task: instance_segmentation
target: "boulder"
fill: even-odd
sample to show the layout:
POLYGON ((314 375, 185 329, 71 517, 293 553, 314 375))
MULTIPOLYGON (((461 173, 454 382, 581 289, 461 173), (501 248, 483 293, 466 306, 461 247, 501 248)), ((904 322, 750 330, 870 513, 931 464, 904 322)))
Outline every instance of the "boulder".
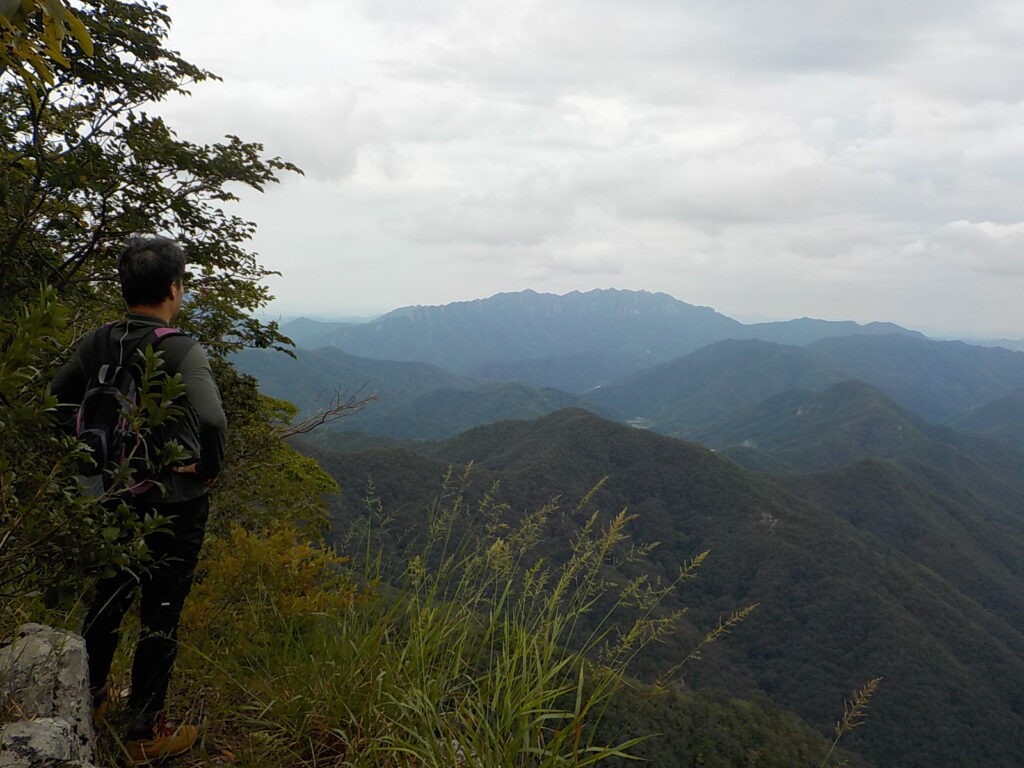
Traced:
POLYGON ((0 727, 0 768, 40 768, 51 765, 88 764, 93 758, 94 735, 91 697, 89 692, 87 657, 83 638, 73 633, 38 624, 26 624, 19 627, 17 636, 0 649, 0 700, 4 711, 21 718, 22 722, 10 723, 0 727))

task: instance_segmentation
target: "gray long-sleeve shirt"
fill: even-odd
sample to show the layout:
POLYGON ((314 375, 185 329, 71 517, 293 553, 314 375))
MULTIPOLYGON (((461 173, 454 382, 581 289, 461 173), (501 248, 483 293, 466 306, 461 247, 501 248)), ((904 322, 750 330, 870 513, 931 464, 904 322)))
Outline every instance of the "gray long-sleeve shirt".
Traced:
MULTIPOLYGON (((219 473, 224 455, 226 421, 219 392, 204 350, 195 340, 183 335, 169 335, 158 342, 156 348, 163 353, 164 370, 170 373, 180 373, 185 387, 186 406, 184 415, 174 422, 171 435, 192 457, 187 463, 197 462, 197 473, 175 473, 166 468, 157 478, 164 489, 155 488, 138 497, 141 502, 178 502, 198 497, 207 491, 206 481, 219 473)), ((123 350, 132 348, 155 328, 168 326, 157 317, 131 312, 125 319, 112 325, 109 348, 98 353, 94 341, 96 330, 86 335, 69 360, 58 371, 51 385, 51 390, 61 404, 69 409, 81 402, 91 375, 104 363, 131 362, 119 359, 123 350)))

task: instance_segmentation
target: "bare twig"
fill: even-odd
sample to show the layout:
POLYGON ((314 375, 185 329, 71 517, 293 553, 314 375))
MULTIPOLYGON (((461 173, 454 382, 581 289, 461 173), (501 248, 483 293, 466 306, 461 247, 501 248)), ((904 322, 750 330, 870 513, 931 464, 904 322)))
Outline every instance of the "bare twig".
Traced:
POLYGON ((360 411, 370 403, 378 400, 378 395, 374 394, 364 397, 360 397, 361 389, 346 398, 340 391, 335 392, 330 404, 325 408, 320 409, 314 414, 298 423, 282 429, 278 433, 279 437, 286 438, 301 434, 306 434, 324 425, 331 424, 351 416, 360 411))

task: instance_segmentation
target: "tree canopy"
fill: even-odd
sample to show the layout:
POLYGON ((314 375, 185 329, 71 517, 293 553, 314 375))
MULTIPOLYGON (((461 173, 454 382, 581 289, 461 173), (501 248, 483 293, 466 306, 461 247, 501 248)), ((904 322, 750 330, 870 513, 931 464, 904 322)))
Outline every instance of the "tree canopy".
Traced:
POLYGON ((250 314, 270 299, 264 279, 268 274, 247 245, 256 225, 224 209, 225 204, 235 200, 237 183, 261 191, 282 172, 299 169, 277 157, 264 157, 262 145, 232 135, 208 146, 180 139, 161 117, 150 113, 153 104, 172 94, 186 93, 189 85, 216 77, 164 47, 170 21, 164 7, 151 2, 129 3, 112 0, 86 0, 78 13, 93 42, 92 56, 76 55, 74 39, 64 38, 65 58, 51 60, 52 78, 30 93, 16 77, 6 77, 0 87, 0 198, 0 295, 4 310, 32 295, 44 281, 75 302, 87 317, 117 307, 115 259, 118 244, 130 233, 149 232, 170 236, 186 247, 192 272, 185 326, 219 355, 243 345, 266 346, 283 340, 273 324, 259 324, 250 314))

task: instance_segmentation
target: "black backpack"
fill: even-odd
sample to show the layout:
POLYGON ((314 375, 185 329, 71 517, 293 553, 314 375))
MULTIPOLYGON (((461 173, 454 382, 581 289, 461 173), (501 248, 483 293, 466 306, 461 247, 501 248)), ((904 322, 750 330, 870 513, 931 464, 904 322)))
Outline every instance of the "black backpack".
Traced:
MULTIPOLYGON (((110 491, 114 479, 123 467, 127 467, 127 483, 122 490, 130 495, 138 495, 154 487, 154 435, 139 435, 126 415, 139 405, 139 392, 141 385, 141 364, 136 353, 150 343, 155 348, 163 338, 174 335, 185 335, 179 329, 158 326, 130 346, 123 348, 116 362, 102 363, 90 375, 82 401, 76 412, 75 434, 89 449, 89 458, 80 463, 78 471, 84 490, 98 498, 110 491)), ((92 339, 93 360, 109 359, 113 322, 97 330, 92 339)))

